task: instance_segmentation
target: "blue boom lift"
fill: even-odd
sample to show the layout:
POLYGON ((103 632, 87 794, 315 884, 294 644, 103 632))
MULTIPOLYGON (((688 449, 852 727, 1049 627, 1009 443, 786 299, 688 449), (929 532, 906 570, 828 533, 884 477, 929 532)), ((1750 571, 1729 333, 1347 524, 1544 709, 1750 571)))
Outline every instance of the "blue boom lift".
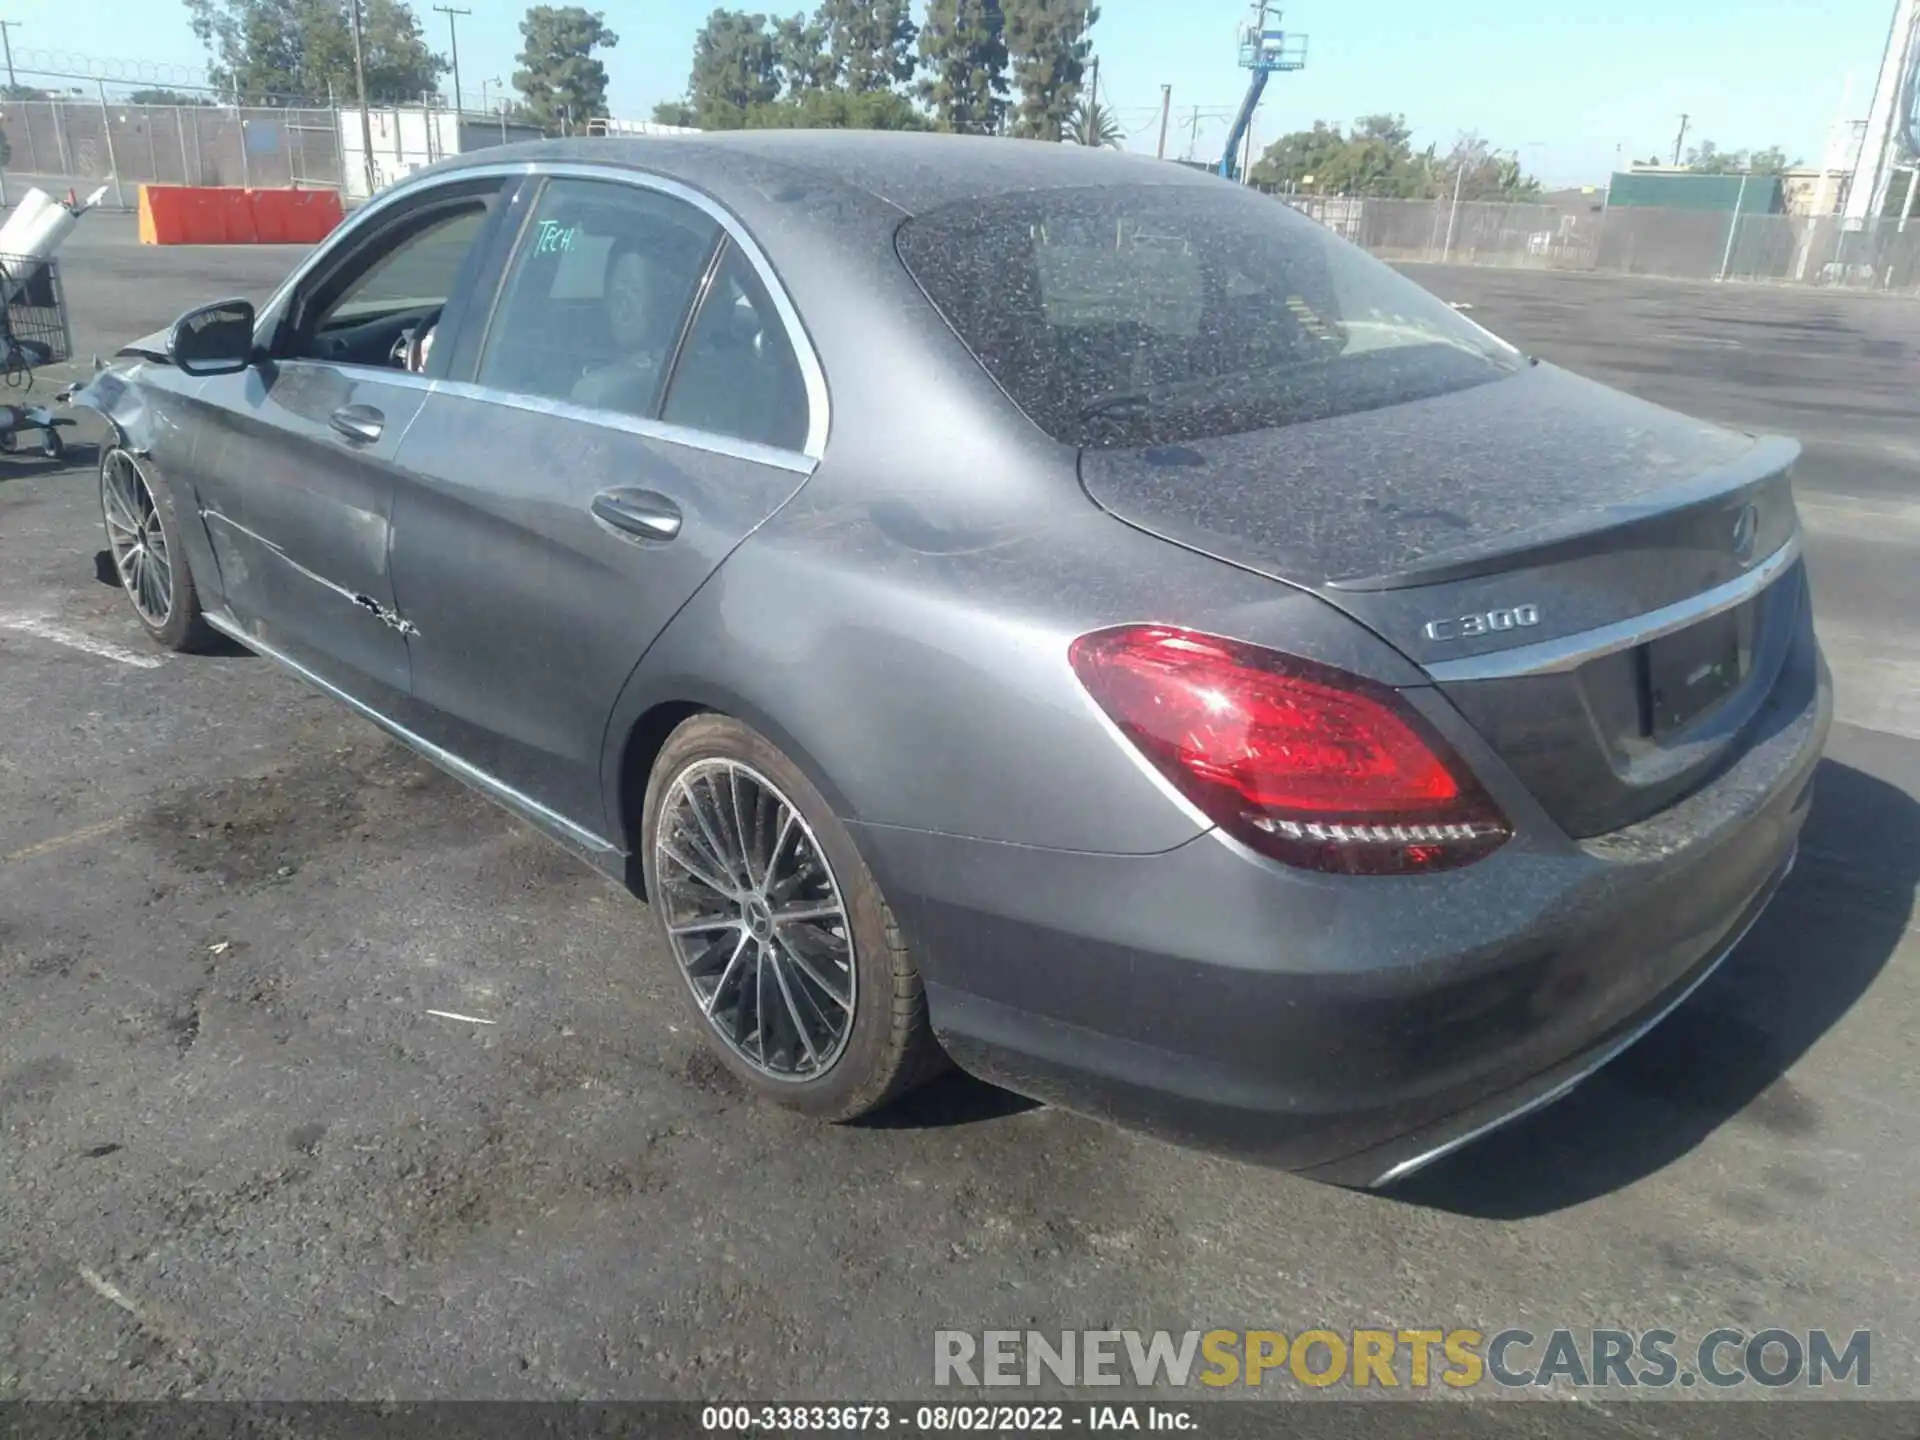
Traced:
POLYGON ((1231 128, 1218 169, 1220 176, 1239 179, 1238 152, 1250 126, 1270 75, 1282 71, 1298 71, 1306 65, 1306 36, 1290 36, 1280 28, 1281 12, 1276 8, 1262 0, 1254 5, 1255 19, 1240 30, 1239 64, 1252 72, 1248 89, 1231 128))

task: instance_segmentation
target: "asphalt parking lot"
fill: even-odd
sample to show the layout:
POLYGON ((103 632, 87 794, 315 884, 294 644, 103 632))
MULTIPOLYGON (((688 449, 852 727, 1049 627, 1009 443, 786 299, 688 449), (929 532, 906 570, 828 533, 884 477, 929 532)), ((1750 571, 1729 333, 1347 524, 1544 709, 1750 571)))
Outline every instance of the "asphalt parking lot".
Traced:
MULTIPOLYGON (((1920 1399, 1920 953, 1912 913, 1920 843, 1920 302, 1519 272, 1417 269, 1420 281, 1545 358, 1718 421, 1795 433, 1807 443, 1799 490, 1839 713, 1799 871, 1740 953, 1664 1027, 1568 1099, 1382 1197, 1344 1192, 1138 1139, 952 1076, 865 1127, 827 1129, 745 1101, 682 1022, 670 972, 636 901, 258 658, 165 656, 149 647, 98 563, 103 543, 88 451, 64 465, 0 457, 0 1397, 896 1397, 929 1392, 933 1329, 1430 1327, 1871 1328, 1875 1394, 1920 1399)), ((270 289, 290 252, 139 250, 122 216, 87 218, 63 254, 81 353, 156 327, 196 300, 270 289)), ((1587 1413, 1596 1433, 1665 1434, 1669 1412, 1587 1413)), ((1534 1433, 1516 1412, 1485 1421, 1492 1434, 1534 1433)))

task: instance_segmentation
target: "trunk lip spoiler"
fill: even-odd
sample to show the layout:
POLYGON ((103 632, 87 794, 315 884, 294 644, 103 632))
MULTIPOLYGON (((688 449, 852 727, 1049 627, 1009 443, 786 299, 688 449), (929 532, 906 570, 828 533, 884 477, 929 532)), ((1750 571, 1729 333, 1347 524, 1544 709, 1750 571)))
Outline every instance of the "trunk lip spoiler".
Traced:
POLYGON ((1431 556, 1413 568, 1375 576, 1325 580, 1316 588, 1341 593, 1396 591, 1477 578, 1511 569, 1515 553, 1526 553, 1533 564, 1570 559, 1614 546, 1621 531, 1650 519, 1714 502, 1792 471, 1803 451, 1799 442, 1784 436, 1757 437, 1753 447, 1733 461, 1652 493, 1642 500, 1626 501, 1527 533, 1507 534, 1479 545, 1431 556))
POLYGON ((1603 656, 1633 648, 1745 603, 1765 590, 1797 562, 1804 546, 1798 530, 1747 572, 1706 591, 1637 616, 1566 636, 1479 655, 1432 662, 1423 667, 1436 684, 1520 678, 1570 671, 1603 656))

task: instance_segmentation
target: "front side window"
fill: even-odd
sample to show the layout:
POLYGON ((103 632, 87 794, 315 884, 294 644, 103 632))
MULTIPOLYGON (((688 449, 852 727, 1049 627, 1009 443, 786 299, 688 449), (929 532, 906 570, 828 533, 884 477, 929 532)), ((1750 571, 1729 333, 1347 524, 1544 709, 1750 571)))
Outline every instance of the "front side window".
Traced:
POLYGON ((487 196, 471 196, 430 205, 395 221, 342 270, 325 278, 307 298, 300 323, 282 351, 284 357, 409 369, 420 369, 431 348, 431 338, 487 220, 487 196))
POLYGON ((665 373, 720 234, 714 221, 696 208, 670 196, 610 181, 556 180, 545 186, 522 231, 479 362, 476 380, 485 386, 647 418, 656 418, 665 373))
POLYGON ((1017 405, 1049 435, 1077 446, 1136 446, 1223 435, 1380 408, 1493 381, 1525 364, 1523 357, 1391 269, 1279 202, 1236 185, 1135 185, 1033 192, 938 209, 904 222, 896 238, 901 259, 960 337, 1017 405))

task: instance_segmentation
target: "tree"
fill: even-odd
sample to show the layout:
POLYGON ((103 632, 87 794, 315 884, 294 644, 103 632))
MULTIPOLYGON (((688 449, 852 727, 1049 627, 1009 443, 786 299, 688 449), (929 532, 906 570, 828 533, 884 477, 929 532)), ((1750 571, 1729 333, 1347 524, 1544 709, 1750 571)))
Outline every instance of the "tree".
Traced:
POLYGON ((1448 155, 1436 161, 1433 179, 1439 190, 1451 195, 1457 176, 1459 197, 1467 201, 1500 201, 1519 203, 1537 199, 1541 188, 1537 180, 1525 174, 1516 156, 1498 154, 1478 133, 1468 132, 1460 135, 1448 155))
POLYGON ((660 101, 653 107, 652 116, 654 123, 692 129, 696 126, 697 118, 692 106, 684 100, 660 101))
POLYGON ((1780 173, 1794 166, 1788 161, 1786 152, 1777 145, 1754 151, 1721 151, 1711 140, 1705 140, 1687 151, 1686 168, 1696 173, 1715 174, 1731 174, 1748 173, 1768 175, 1780 173))
POLYGON ((1006 44, 1019 97, 1013 109, 1013 133, 1021 137, 1057 142, 1064 136, 1069 115, 1079 97, 1080 85, 1092 47, 1088 32, 1099 17, 1099 8, 1079 0, 1005 0, 1006 44))
MULTIPOLYGON (((356 93, 348 0, 185 0, 193 29, 214 58, 210 76, 217 90, 241 99, 281 98, 291 100, 351 99, 356 93)), ((364 66, 367 94, 372 101, 412 100, 435 88, 448 63, 427 46, 417 17, 405 0, 361 0, 364 66)))
POLYGON ((592 52, 616 47, 619 38, 604 22, 604 14, 577 6, 534 5, 528 9, 519 26, 524 42, 512 80, 532 119, 546 129, 570 121, 576 125, 605 114, 608 77, 603 62, 592 52))
POLYGON ((885 90, 912 79, 916 66, 914 44, 919 30, 910 18, 906 0, 823 0, 816 15, 817 28, 824 33, 831 64, 831 82, 857 94, 885 90))
POLYGON ((1686 152, 1686 168, 1696 173, 1715 174, 1727 174, 1743 172, 1747 167, 1747 156, 1745 151, 1721 152, 1712 140, 1703 140, 1698 144, 1692 147, 1686 152))
POLYGON ((921 61, 927 72, 916 87, 940 129, 962 133, 989 134, 1000 132, 1006 112, 1008 54, 1001 0, 931 0, 918 42, 921 61))
POLYGON ((1293 132, 1279 137, 1264 150, 1252 169, 1251 180, 1265 188, 1291 190, 1304 188, 1311 184, 1314 188, 1337 192, 1340 186, 1333 182, 1342 170, 1347 149, 1347 142, 1338 125, 1316 120, 1310 130, 1293 132))
POLYGON ((1109 109, 1097 101, 1081 100, 1076 103, 1068 118, 1068 136, 1079 145, 1095 148, 1120 148, 1123 137, 1122 129, 1109 109))
POLYGON ((1310 188, 1318 193, 1399 198, 1451 197, 1457 180, 1462 200, 1524 202, 1538 198, 1540 182, 1525 173, 1516 156, 1495 151, 1487 141, 1473 132, 1460 135, 1444 156, 1433 145, 1416 152, 1405 116, 1384 114, 1361 117, 1347 134, 1330 122, 1316 122, 1310 130, 1285 134, 1268 147, 1254 167, 1252 180, 1267 189, 1299 189, 1310 188))
MULTIPOLYGON (((433 52, 426 42, 419 19, 403 0, 361 0, 364 71, 368 98, 413 101, 426 92, 435 92, 449 67, 446 59, 433 52)), ((333 7, 344 15, 342 23, 328 32, 345 40, 335 75, 335 93, 350 93, 343 82, 352 72, 350 24, 344 20, 345 7, 336 3, 333 7)))
POLYGON ((209 106, 213 103, 207 96, 186 93, 166 88, 147 88, 133 91, 128 98, 129 104, 157 106, 209 106))
POLYGON ((20 101, 45 101, 52 98, 49 92, 40 88, 16 83, 0 86, 0 99, 20 101))
POLYGON ((774 103, 783 92, 780 48, 765 15, 715 9, 695 36, 694 53, 686 101, 701 128, 742 128, 748 110, 774 103))
MULTIPOLYGON (((1403 115, 1377 114, 1359 118, 1347 135, 1335 124, 1316 122, 1311 130, 1286 134, 1269 146, 1253 167, 1253 182, 1272 189, 1311 188, 1318 193, 1379 196, 1386 198, 1422 198, 1438 192, 1436 176, 1442 165, 1432 148, 1416 153, 1411 146, 1412 132, 1403 115)), ((1485 159, 1475 151, 1476 161, 1485 159)))
POLYGON ((775 64, 786 98, 796 98, 807 91, 831 87, 836 81, 838 66, 835 57, 827 51, 828 38, 826 26, 819 15, 810 18, 802 12, 774 21, 775 64))
POLYGON ((814 89, 794 98, 752 107, 744 115, 744 128, 806 128, 904 130, 927 130, 931 124, 907 98, 892 90, 855 91, 842 89, 814 89))

